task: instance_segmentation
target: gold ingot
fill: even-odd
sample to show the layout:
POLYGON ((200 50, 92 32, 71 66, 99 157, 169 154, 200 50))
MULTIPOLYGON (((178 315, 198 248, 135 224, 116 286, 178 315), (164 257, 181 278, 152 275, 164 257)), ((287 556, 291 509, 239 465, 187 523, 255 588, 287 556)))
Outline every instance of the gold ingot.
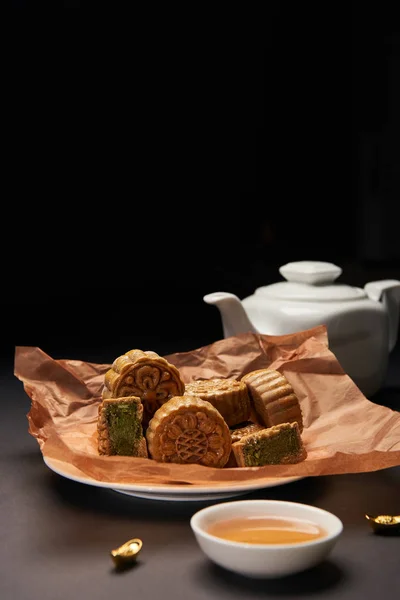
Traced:
POLYGON ((400 533, 400 515, 396 516, 386 515, 380 515, 374 516, 366 514, 365 516, 372 528, 374 532, 379 533, 400 533))
POLYGON ((119 568, 127 567, 135 562, 138 555, 142 548, 143 543, 141 539, 135 538, 126 542, 117 548, 112 550, 111 551, 111 556, 116 567, 119 568))

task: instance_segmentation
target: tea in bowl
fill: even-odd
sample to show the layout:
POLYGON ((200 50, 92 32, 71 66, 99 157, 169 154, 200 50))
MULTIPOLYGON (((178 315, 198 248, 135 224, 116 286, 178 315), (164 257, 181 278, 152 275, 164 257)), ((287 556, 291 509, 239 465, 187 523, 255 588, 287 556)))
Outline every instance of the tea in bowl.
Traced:
POLYGON ((192 516, 190 523, 192 530, 201 549, 211 560, 220 566, 248 577, 259 578, 283 577, 303 571, 323 561, 328 555, 336 543, 343 529, 343 524, 338 517, 322 509, 309 505, 285 501, 263 500, 244 500, 217 504, 201 509, 192 516))

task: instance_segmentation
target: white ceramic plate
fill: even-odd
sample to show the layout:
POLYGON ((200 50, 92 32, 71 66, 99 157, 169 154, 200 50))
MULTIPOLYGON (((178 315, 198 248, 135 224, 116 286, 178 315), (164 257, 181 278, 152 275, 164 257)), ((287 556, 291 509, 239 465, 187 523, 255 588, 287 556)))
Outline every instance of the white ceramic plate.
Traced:
POLYGON ((74 466, 52 458, 43 457, 45 464, 54 472, 73 481, 98 487, 108 488, 120 493, 131 496, 153 500, 182 501, 194 501, 222 499, 240 495, 261 489, 283 485, 302 479, 303 477, 270 478, 257 481, 251 481, 238 484, 232 483, 225 486, 199 485, 184 486, 180 485, 159 485, 125 484, 114 482, 106 482, 94 479, 88 476, 74 466))

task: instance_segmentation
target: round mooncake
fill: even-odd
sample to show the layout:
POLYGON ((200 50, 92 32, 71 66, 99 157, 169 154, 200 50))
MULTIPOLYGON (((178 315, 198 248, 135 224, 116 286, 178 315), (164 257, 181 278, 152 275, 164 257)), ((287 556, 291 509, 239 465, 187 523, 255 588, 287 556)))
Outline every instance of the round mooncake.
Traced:
POLYGON ((230 427, 246 421, 249 419, 251 407, 247 387, 244 382, 231 379, 214 378, 207 380, 197 380, 186 384, 185 391, 186 394, 197 396, 203 400, 210 402, 221 414, 226 422, 230 427))
POLYGON ((252 402, 253 401, 255 410, 262 422, 268 427, 285 423, 297 422, 301 433, 303 429, 303 425, 302 414, 299 401, 289 381, 279 371, 264 369, 259 369, 251 372, 243 376, 241 380, 247 385, 252 402))
POLYGON ((223 417, 210 403, 195 396, 185 395, 170 399, 157 410, 150 422, 146 434, 149 454, 155 461, 185 464, 199 464, 205 466, 221 468, 225 466, 229 458, 232 444, 230 431, 223 417))
POLYGON ((185 385, 177 368, 155 352, 134 349, 115 359, 111 368, 105 373, 104 386, 102 394, 103 398, 115 398, 129 396, 138 396, 143 404, 143 427, 146 428, 150 420, 158 408, 165 402, 174 396, 182 395, 185 390, 185 385))

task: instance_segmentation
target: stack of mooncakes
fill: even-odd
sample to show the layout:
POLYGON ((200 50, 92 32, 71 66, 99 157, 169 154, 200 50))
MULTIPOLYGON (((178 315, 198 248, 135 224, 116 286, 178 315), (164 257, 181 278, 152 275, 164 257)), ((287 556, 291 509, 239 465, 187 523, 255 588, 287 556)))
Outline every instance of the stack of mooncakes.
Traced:
POLYGON ((155 352, 135 349, 115 359, 105 378, 97 425, 99 454, 148 457, 159 462, 200 465, 221 468, 226 466, 255 467, 270 464, 283 464, 300 462, 307 456, 301 437, 303 426, 302 413, 298 399, 291 385, 281 373, 266 369, 249 372, 239 380, 217 378, 198 380, 185 384, 177 368, 155 352))

